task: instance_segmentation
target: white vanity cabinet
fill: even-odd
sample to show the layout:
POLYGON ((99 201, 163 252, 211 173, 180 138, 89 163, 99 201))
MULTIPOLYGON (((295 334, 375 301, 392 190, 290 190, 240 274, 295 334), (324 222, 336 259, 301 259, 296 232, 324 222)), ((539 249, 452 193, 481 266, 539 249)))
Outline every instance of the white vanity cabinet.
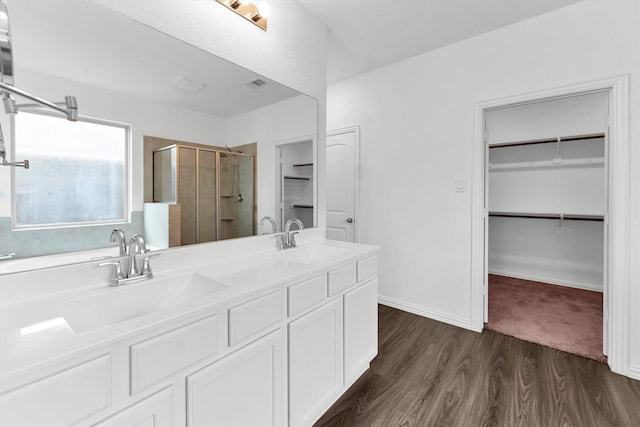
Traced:
MULTIPOLYGON (((0 426, 41 426, 58 425, 210 427, 214 426, 301 427, 312 425, 368 367, 377 352, 377 258, 373 247, 357 245, 348 258, 309 262, 307 269, 302 262, 291 266, 279 261, 266 267, 263 282, 261 274, 242 275, 237 293, 187 311, 178 311, 142 327, 128 330, 121 324, 94 332, 100 338, 93 341, 90 333, 74 335, 71 329, 61 325, 55 332, 66 342, 57 344, 60 351, 55 359, 43 359, 44 363, 0 374, 0 426), (78 347, 71 349, 66 345, 75 341, 78 347), (284 273, 273 278, 278 268, 284 273)), ((233 280, 222 275, 220 280, 232 287, 233 280)), ((54 333, 44 345, 53 346, 54 333)))
POLYGON ((377 256, 373 255, 330 270, 324 275, 295 284, 288 288, 288 303, 290 316, 306 312, 300 308, 316 307, 288 323, 289 350, 289 427, 308 426, 314 423, 360 375, 366 371, 371 361, 377 354, 377 256), (322 293, 317 291, 322 285, 322 293))
POLYGON ((281 331, 278 330, 187 377, 187 425, 191 427, 229 427, 233 426, 252 427, 283 426, 284 390, 283 339, 281 331))

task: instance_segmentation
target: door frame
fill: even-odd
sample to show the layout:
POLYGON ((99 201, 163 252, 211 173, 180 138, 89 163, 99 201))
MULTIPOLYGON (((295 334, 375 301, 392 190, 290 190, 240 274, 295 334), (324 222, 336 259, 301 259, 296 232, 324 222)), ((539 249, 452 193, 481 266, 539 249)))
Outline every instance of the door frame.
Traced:
MULTIPOLYGON (((355 243, 360 243, 360 186, 360 126, 358 125, 351 126, 327 131, 326 137, 334 136, 353 132, 355 134, 354 173, 354 234, 354 239, 355 243)), ((327 177, 330 172, 328 169, 328 162, 326 171, 327 177)), ((325 150, 329 147, 325 146, 325 150)))
POLYGON ((547 99, 607 90, 609 94, 609 123, 608 213, 607 221, 609 232, 606 248, 609 256, 606 273, 608 285, 608 303, 603 312, 603 319, 608 338, 608 363, 612 371, 626 375, 628 371, 629 331, 629 308, 628 304, 630 292, 629 273, 629 144, 629 75, 625 75, 611 78, 481 102, 475 105, 475 135, 473 141, 472 233, 472 263, 471 267, 472 305, 472 329, 479 332, 483 330, 485 284, 487 275, 485 260, 488 255, 486 248, 485 223, 488 219, 488 209, 485 209, 485 154, 485 112, 491 109, 547 99))

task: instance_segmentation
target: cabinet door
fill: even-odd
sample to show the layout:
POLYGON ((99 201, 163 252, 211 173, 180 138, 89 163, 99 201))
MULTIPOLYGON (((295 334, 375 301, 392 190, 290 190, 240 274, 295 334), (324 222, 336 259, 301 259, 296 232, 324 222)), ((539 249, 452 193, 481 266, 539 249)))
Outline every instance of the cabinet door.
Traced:
POLYGON ((377 355, 377 280, 373 280, 344 295, 344 311, 345 375, 345 385, 350 386, 368 367, 370 362, 377 355))
POLYGON ((283 425, 284 394, 283 390, 282 331, 276 331, 219 361, 214 363, 187 377, 187 426, 203 426, 210 427, 219 426, 230 427, 237 426, 248 427, 253 426, 262 427, 283 425))
POLYGON ((95 425, 97 427, 156 427, 165 426, 169 427, 174 425, 172 416, 173 400, 173 395, 172 388, 168 387, 160 391, 124 410, 95 425))
POLYGON ((326 304, 289 324, 289 426, 301 426, 310 425, 332 401, 342 387, 343 355, 343 316, 342 297, 326 304))

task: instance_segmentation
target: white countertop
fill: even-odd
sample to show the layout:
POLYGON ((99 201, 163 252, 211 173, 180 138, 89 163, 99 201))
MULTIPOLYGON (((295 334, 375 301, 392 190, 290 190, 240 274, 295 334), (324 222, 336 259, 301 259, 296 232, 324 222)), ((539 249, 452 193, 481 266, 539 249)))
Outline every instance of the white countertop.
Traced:
POLYGON ((80 334, 74 332, 59 311, 58 304, 84 296, 102 295, 106 292, 118 292, 119 288, 109 288, 104 271, 86 267, 68 268, 68 272, 63 268, 42 270, 25 278, 20 275, 0 276, 0 361, 0 382, 33 367, 55 362, 83 351, 123 339, 174 322, 180 322, 215 309, 219 305, 233 303, 249 294, 272 287, 283 286, 332 267, 375 253, 378 248, 373 246, 325 240, 312 239, 302 243, 296 248, 278 251, 269 244, 270 250, 261 245, 254 251, 227 250, 232 256, 219 256, 225 250, 224 245, 192 247, 167 251, 162 258, 152 260, 155 277, 139 284, 151 284, 169 278, 195 273, 222 283, 229 288, 180 304, 172 305, 144 315, 80 334), (96 278, 86 277, 83 282, 76 277, 80 268, 95 273, 96 278), (205 251, 205 257, 197 251, 205 251), (20 286, 24 281, 29 286, 20 286))

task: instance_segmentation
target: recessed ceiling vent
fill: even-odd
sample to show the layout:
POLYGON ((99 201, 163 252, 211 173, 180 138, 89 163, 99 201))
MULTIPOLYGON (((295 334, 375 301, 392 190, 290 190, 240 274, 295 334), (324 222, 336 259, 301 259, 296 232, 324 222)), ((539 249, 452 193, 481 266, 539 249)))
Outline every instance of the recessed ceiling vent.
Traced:
POLYGON ((259 78, 247 83, 247 87, 248 86, 255 89, 261 88, 263 86, 267 84, 267 82, 259 78))
POLYGON ((200 91, 204 88, 205 84, 182 76, 179 76, 172 80, 171 84, 176 88, 189 93, 196 93, 200 91))

